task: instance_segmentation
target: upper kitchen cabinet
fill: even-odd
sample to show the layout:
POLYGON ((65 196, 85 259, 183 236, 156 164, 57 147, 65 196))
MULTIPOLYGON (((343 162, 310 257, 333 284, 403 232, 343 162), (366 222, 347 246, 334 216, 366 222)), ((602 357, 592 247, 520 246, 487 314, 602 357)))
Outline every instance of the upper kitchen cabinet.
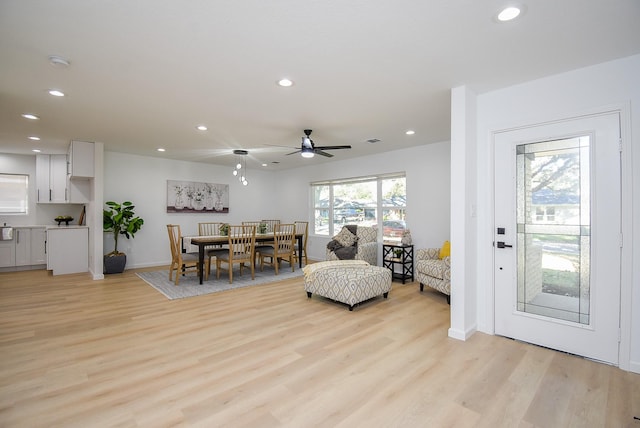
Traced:
POLYGON ((36 167, 37 203, 86 203, 90 201, 94 174, 94 143, 72 141, 67 155, 36 155, 36 167))
POLYGON ((61 155, 36 155, 36 170, 37 200, 38 203, 67 203, 67 156, 63 154, 61 155))
POLYGON ((94 177, 94 144, 90 142, 72 141, 69 147, 68 156, 68 174, 71 179, 86 179, 94 177))

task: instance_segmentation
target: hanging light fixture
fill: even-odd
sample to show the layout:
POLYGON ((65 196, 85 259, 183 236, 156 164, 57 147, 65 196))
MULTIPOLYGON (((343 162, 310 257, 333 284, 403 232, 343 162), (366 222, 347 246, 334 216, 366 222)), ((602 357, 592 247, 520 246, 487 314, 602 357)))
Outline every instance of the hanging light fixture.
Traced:
POLYGON ((244 186, 248 185, 246 169, 246 156, 248 155, 248 151, 244 150, 238 150, 240 149, 232 151, 236 157, 236 165, 232 173, 244 186))

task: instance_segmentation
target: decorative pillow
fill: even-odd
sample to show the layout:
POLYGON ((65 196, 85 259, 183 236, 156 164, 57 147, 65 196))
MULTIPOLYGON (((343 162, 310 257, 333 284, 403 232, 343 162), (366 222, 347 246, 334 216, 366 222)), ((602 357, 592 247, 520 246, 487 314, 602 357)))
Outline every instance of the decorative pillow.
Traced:
POLYGON ((443 244, 442 248, 440 250, 439 255, 439 259, 443 259, 450 256, 450 243, 449 241, 445 241, 443 244))
POLYGON ((334 251, 338 249, 343 248, 341 244, 338 242, 334 240, 331 240, 327 245, 327 249, 331 251, 334 251))
POLYGON ((349 247, 353 245, 356 241, 356 235, 350 232, 347 228, 343 227, 342 230, 332 239, 339 243, 344 247, 349 247))

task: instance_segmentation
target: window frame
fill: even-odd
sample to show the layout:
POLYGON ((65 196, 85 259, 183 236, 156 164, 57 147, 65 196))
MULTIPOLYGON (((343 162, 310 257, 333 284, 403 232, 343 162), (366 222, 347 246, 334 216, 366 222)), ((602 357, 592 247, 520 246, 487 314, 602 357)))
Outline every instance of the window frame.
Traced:
POLYGON ((29 209, 29 174, 5 173, 0 173, 0 189, 3 190, 0 194, 0 215, 28 215, 29 209), (20 206, 19 211, 9 211, 11 207, 16 205, 20 206), (22 193, 20 197, 8 198, 8 195, 22 193), (15 183, 11 183, 11 181, 15 181, 15 183))
POLYGON ((400 210, 403 214, 403 220, 406 221, 407 207, 406 182, 406 172, 398 172, 394 173, 379 174, 348 178, 317 181, 310 183, 310 225, 311 223, 310 233, 315 236, 324 237, 336 236, 342 226, 335 222, 335 210, 344 208, 334 206, 335 199, 334 194, 334 190, 335 186, 374 182, 376 183, 376 223, 375 227, 379 230, 379 236, 383 234, 383 229, 384 213, 390 210, 400 210), (382 186, 384 181, 392 179, 404 179, 405 192, 404 196, 405 200, 403 206, 396 206, 384 205, 382 186), (317 198, 316 191, 325 186, 324 190, 326 198, 320 199, 317 198), (323 225, 325 220, 328 224, 327 232, 316 230, 323 225), (326 211, 326 215, 316 216, 318 211, 326 211), (318 204, 319 201, 324 201, 326 199, 328 204, 318 204), (320 217, 321 221, 317 222, 320 217))

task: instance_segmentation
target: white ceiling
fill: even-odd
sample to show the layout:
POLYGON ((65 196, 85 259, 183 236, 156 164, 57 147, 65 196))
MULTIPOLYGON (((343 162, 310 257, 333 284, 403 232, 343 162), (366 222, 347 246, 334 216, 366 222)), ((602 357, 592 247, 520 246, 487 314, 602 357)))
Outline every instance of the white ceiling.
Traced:
POLYGON ((334 151, 334 160, 450 139, 450 88, 465 84, 480 93, 553 74, 640 53, 640 0, 530 0, 521 2, 527 10, 518 20, 497 24, 493 15, 510 0, 111 0, 0 0, 0 153, 30 153, 36 147, 47 153, 65 152, 70 139, 104 142, 105 150, 231 165, 233 148, 249 150, 248 167, 286 168, 331 161, 318 155, 311 160, 285 154, 299 147, 304 128, 311 128, 316 145, 353 145, 353 150, 334 151), (71 61, 68 68, 53 67, 47 60, 50 55, 59 55, 71 61), (275 82, 285 76, 295 81, 294 87, 280 88, 275 82), (63 99, 50 96, 46 90, 57 87, 67 94, 63 99), (21 117, 27 111, 42 118, 32 122, 21 117), (209 131, 196 131, 197 124, 207 124, 209 131), (29 134, 41 136, 39 143, 28 140, 29 134), (382 140, 374 145, 365 141, 373 137, 382 140), (415 130, 415 136, 404 135, 407 129, 415 130), (155 152, 156 147, 165 147, 166 153, 155 152))

